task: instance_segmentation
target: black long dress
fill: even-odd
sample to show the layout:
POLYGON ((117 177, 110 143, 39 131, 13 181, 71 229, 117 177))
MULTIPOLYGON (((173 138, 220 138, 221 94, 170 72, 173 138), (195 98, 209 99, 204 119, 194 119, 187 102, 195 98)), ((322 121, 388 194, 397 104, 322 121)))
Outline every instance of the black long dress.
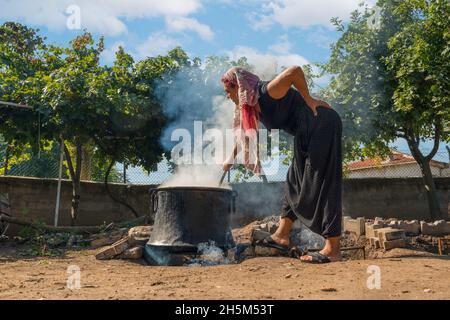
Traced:
POLYGON ((258 83, 258 88, 260 96, 259 101, 261 110, 260 120, 267 129, 281 129, 294 136, 294 156, 288 171, 281 216, 288 217, 292 220, 298 219, 313 232, 320 234, 326 238, 341 236, 342 200, 342 158, 341 151, 342 121, 337 112, 332 109, 317 107, 318 116, 314 116, 313 112, 306 104, 303 98, 297 90, 291 88, 282 99, 273 99, 267 92, 267 81, 258 83))

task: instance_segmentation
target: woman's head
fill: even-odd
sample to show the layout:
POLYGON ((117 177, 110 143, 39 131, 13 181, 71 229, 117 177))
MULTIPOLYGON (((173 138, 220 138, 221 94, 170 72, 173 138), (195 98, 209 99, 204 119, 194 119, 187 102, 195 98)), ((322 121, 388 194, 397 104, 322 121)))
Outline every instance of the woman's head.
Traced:
POLYGON ((234 104, 239 105, 239 99, 238 94, 239 88, 237 84, 234 84, 226 85, 224 82, 223 87, 224 85, 224 90, 228 99, 230 99, 234 104))
POLYGON ((235 67, 230 69, 224 74, 223 75, 221 80, 223 84, 224 90, 228 99, 232 100, 236 105, 239 105, 239 85, 237 80, 236 73, 237 68, 235 67))
POLYGON ((246 133, 250 129, 256 130, 258 127, 258 113, 260 109, 258 101, 259 97, 258 85, 260 81, 259 77, 252 73, 240 67, 233 67, 223 74, 221 80, 228 98, 232 100, 236 105, 235 116, 235 127, 242 128, 246 133))
POLYGON ((260 80, 258 76, 240 67, 233 67, 224 73, 221 79, 226 93, 228 98, 232 100, 235 104, 241 108, 245 104, 251 106, 255 106, 258 102, 258 97, 257 86, 260 80))
MULTIPOLYGON (((228 98, 232 100, 236 106, 235 111, 234 124, 235 134, 237 138, 241 143, 245 150, 245 155, 249 154, 247 138, 249 138, 256 141, 257 136, 259 112, 260 108, 258 101, 259 95, 258 85, 260 81, 259 77, 252 73, 240 67, 233 67, 223 74, 221 80, 228 98)), ((259 173, 260 169, 259 164, 253 168, 255 173, 259 173)), ((253 148, 253 152, 255 153, 255 159, 257 159, 257 148, 253 148)), ((248 159, 248 156, 244 156, 247 163, 248 159)))

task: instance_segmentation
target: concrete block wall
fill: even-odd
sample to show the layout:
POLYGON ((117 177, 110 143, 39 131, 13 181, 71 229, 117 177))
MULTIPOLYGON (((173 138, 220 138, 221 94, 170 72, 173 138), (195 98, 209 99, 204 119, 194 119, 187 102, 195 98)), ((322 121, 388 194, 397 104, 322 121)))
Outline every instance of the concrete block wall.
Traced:
MULTIPOLYGON (((0 193, 8 193, 12 216, 28 219, 42 219, 48 224, 53 225, 56 201, 57 179, 45 179, 14 177, 0 177, 0 193)), ((79 214, 77 221, 77 225, 100 225, 103 223, 116 222, 134 218, 133 213, 125 207, 111 200, 107 193, 102 183, 82 182, 81 187, 79 214)), ((121 184, 111 184, 110 188, 113 194, 125 199, 136 209, 139 214, 144 215, 149 213, 149 205, 150 199, 148 191, 151 186, 129 186, 121 184)), ((72 187, 70 181, 62 181, 61 196, 61 200, 58 225, 70 225, 70 214, 72 187)), ((16 234, 20 227, 11 224, 7 234, 16 234)))
MULTIPOLYGON (((382 178, 372 179, 350 179, 344 180, 343 189, 343 213, 354 218, 359 217, 373 218, 377 217, 386 218, 395 218, 409 220, 430 220, 429 213, 428 204, 423 183, 421 178, 382 178)), ((450 217, 450 178, 434 178, 436 186, 438 199, 440 203, 441 210, 444 217, 450 217)))
MULTIPOLYGON (((343 214, 354 218, 359 217, 371 218, 380 217, 384 218, 391 217, 408 220, 429 220, 428 213, 428 206, 421 179, 360 179, 344 180, 343 187, 343 214)), ((56 198, 57 180, 15 177, 0 177, 0 193, 9 193, 12 214, 17 217, 42 218, 47 224, 53 224, 56 198)), ((233 189, 238 192, 236 208, 237 212, 233 217, 233 225, 241 225, 271 215, 279 215, 285 186, 284 181, 275 183, 242 183, 233 185, 233 189)), ((82 182, 80 209, 77 225, 94 225, 133 218, 132 213, 126 208, 112 201, 107 194, 102 183, 82 182)), ((119 195, 124 198, 142 215, 148 214, 150 201, 148 190, 155 185, 130 186, 122 184, 112 184, 110 187, 113 193, 119 195)), ((70 225, 70 206, 72 189, 70 181, 63 181, 61 197, 60 225, 70 225)), ((435 180, 443 214, 447 215, 450 201, 450 178, 436 178, 435 180)), ((14 225, 10 229, 16 232, 14 225)))
MULTIPOLYGON (((422 179, 418 178, 406 178, 378 179, 372 178, 368 179, 343 179, 343 215, 349 216, 353 218, 364 217, 369 219, 377 217, 386 218, 395 218, 409 220, 429 220, 429 210, 422 179)), ((257 216, 279 215, 285 186, 284 182, 263 184, 259 183, 243 183, 232 186, 238 193, 237 211, 241 220, 248 222, 253 221, 257 216)), ((435 181, 441 209, 444 216, 450 217, 450 178, 436 178, 435 181)))

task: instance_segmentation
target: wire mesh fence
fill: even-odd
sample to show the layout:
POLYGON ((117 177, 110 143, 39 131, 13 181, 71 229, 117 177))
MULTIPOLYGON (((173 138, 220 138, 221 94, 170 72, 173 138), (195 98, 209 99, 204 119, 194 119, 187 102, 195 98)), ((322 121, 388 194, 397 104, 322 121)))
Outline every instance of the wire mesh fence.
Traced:
MULTIPOLYGON (((393 152, 389 157, 366 159, 343 164, 344 179, 375 178, 403 178, 422 177, 422 172, 419 165, 410 154, 403 152, 393 152)), ((44 178, 58 178, 59 172, 59 161, 45 153, 38 156, 29 157, 25 156, 13 163, 5 164, 4 155, 0 151, 0 176, 14 176, 44 178)), ((137 185, 145 185, 162 184, 174 175, 169 162, 165 160, 158 164, 153 172, 147 172, 142 167, 125 166, 119 163, 114 166, 109 176, 109 182, 122 183, 137 185)), ((275 166, 273 162, 263 163, 263 170, 268 182, 274 182, 285 181, 289 166, 289 161, 278 161, 275 166)), ((438 152, 430 163, 431 171, 434 177, 450 177, 449 153, 445 150, 438 152)), ((81 180, 104 182, 106 169, 91 162, 83 164, 81 172, 81 180)), ((249 182, 262 182, 262 179, 245 170, 232 169, 225 177, 225 181, 232 183, 249 182)), ((65 162, 62 172, 62 179, 70 179, 70 175, 65 162)))

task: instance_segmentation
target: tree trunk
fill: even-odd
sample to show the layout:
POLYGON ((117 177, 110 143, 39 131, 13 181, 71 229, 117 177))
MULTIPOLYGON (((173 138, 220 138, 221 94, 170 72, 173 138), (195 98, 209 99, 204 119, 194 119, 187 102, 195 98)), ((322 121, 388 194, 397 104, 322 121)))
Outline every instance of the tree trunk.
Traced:
POLYGON ((410 124, 407 127, 404 138, 406 139, 411 152, 414 158, 420 166, 429 208, 430 218, 434 220, 441 219, 442 215, 439 202, 437 196, 436 186, 435 185, 430 166, 430 162, 435 155, 439 147, 441 130, 442 126, 438 118, 435 125, 435 136, 433 150, 426 156, 423 155, 419 148, 420 139, 415 133, 410 124))
POLYGON ((438 202, 436 187, 433 178, 429 161, 424 160, 422 163, 419 163, 421 170, 425 188, 425 192, 427 197, 430 213, 431 219, 436 220, 442 219, 442 215, 441 213, 439 201, 438 202))
POLYGON ((82 149, 82 154, 83 164, 81 169, 81 173, 80 180, 88 181, 92 181, 92 164, 93 148, 90 144, 86 144, 82 149))
POLYGON ((450 147, 448 146, 446 146, 446 147, 448 154, 448 158, 449 158, 448 162, 450 163, 450 147))
POLYGON ((76 220, 78 216, 79 205, 80 199, 80 181, 73 180, 72 185, 72 193, 71 212, 71 226, 75 226, 76 220))
POLYGON ((9 159, 10 147, 10 146, 9 143, 6 149, 5 156, 4 172, 4 176, 6 176, 8 173, 9 159))
POLYGON ((108 194, 112 200, 118 203, 123 205, 129 209, 134 215, 137 219, 139 216, 139 215, 135 209, 125 201, 123 201, 119 199, 114 196, 109 188, 108 180, 110 172, 111 172, 112 168, 116 162, 114 158, 111 161, 105 174, 104 182, 105 188, 108 194))
POLYGON ((79 139, 75 139, 76 151, 75 158, 76 156, 76 167, 73 166, 72 158, 68 149, 64 143, 64 149, 66 156, 67 161, 72 182, 72 191, 71 214, 71 226, 75 225, 78 214, 80 199, 80 191, 81 187, 80 180, 81 173, 82 155, 82 145, 79 139))

